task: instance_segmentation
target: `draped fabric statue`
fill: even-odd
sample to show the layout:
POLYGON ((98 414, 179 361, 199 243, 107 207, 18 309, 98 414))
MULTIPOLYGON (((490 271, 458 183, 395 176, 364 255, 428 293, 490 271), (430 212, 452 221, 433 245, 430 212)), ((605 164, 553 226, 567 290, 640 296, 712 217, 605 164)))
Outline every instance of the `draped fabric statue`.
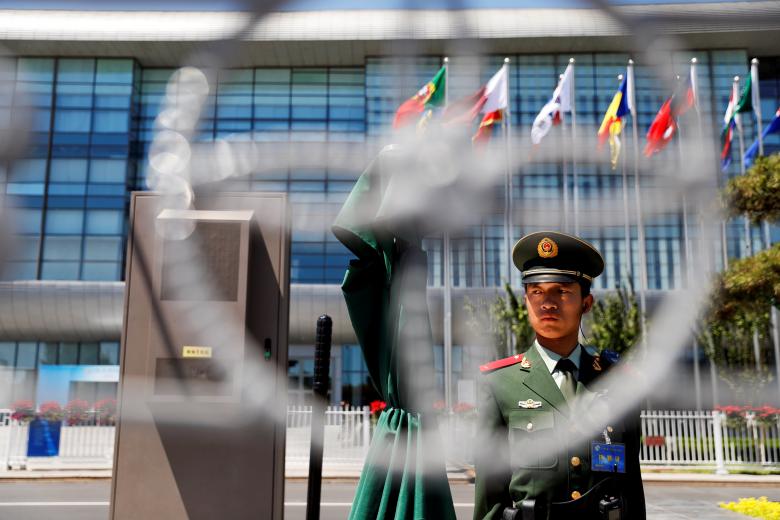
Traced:
POLYGON ((358 257, 350 262, 342 287, 350 318, 360 344, 372 382, 387 405, 378 420, 350 513, 349 519, 455 519, 455 514, 446 474, 436 416, 433 411, 435 377, 432 338, 426 298, 427 280, 427 256, 421 247, 423 228, 415 217, 396 210, 397 205, 387 203, 390 197, 399 196, 397 176, 411 166, 398 148, 386 147, 374 160, 359 178, 342 208, 332 228, 335 236, 358 257))

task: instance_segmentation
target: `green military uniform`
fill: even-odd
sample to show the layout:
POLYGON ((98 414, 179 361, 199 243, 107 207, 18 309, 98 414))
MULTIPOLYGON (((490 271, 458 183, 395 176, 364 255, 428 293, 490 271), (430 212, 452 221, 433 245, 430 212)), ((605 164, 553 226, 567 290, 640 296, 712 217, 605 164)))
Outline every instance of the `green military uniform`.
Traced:
MULTIPOLYGON (((476 472, 475 519, 491 519, 516 514, 516 518, 589 520, 614 517, 599 512, 599 503, 620 503, 623 520, 645 519, 645 506, 639 464, 639 414, 633 412, 624 418, 607 420, 607 424, 596 424, 597 410, 607 410, 616 390, 599 387, 598 378, 613 366, 617 356, 597 355, 577 345, 579 364, 576 371, 576 397, 568 403, 551 372, 549 353, 536 342, 526 353, 483 365, 480 388, 478 437, 476 447, 476 472), (606 444, 624 446, 624 472, 595 471, 592 459, 593 450, 606 444)), ((603 262, 594 247, 576 238, 558 233, 546 232, 521 239, 514 251, 514 260, 523 273, 523 283, 572 280, 572 273, 593 279, 603 268, 603 262)))

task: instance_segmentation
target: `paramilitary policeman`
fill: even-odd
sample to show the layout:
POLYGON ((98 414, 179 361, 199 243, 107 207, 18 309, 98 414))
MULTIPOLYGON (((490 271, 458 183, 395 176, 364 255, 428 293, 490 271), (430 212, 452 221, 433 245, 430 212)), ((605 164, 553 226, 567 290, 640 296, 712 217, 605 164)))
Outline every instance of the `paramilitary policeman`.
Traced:
POLYGON ((546 231, 529 234, 518 241, 513 250, 513 262, 521 272, 529 321, 536 334, 534 344, 524 353, 483 365, 480 385, 478 439, 476 453, 475 519, 570 520, 645 520, 645 504, 639 465, 639 415, 637 410, 623 417, 611 418, 608 412, 615 391, 603 388, 596 382, 617 360, 616 353, 591 351, 578 343, 581 317, 590 310, 594 302, 590 289, 593 279, 602 273, 605 264, 601 255, 591 244, 574 236, 558 232, 546 231))

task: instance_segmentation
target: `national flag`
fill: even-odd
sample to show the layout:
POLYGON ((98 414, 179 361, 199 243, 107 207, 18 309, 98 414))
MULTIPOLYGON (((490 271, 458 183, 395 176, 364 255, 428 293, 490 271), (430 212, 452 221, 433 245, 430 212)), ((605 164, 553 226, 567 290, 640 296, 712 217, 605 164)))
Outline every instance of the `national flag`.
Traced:
POLYGON ((484 93, 485 101, 480 110, 481 113, 488 114, 500 110, 505 110, 508 106, 508 69, 506 63, 494 74, 484 87, 484 93))
POLYGON ((554 125, 558 125, 562 120, 562 113, 571 112, 571 78, 573 74, 573 65, 569 64, 566 69, 553 93, 552 98, 543 107, 534 120, 531 131, 531 137, 532 143, 536 145, 540 143, 554 125))
POLYGON ((747 78, 740 97, 735 110, 735 114, 737 114, 752 110, 753 110, 752 79, 750 75, 747 78))
POLYGON ((486 101, 485 92, 485 85, 475 92, 449 104, 444 110, 441 117, 442 123, 446 125, 453 124, 468 124, 472 123, 479 113, 486 101))
POLYGON ((644 155, 648 157, 661 150, 665 147, 672 138, 676 129, 676 122, 672 114, 672 98, 668 98, 664 103, 657 114, 650 127, 647 134, 647 143, 644 150, 644 155))
POLYGON ((672 98, 672 112, 675 119, 685 114, 688 110, 696 105, 693 74, 691 70, 686 82, 678 82, 676 90, 672 98))
POLYGON ((501 122, 503 117, 503 110, 496 110, 485 115, 480 123, 476 133, 472 138, 472 142, 476 145, 485 145, 489 140, 492 134, 494 125, 495 125, 501 122))
POLYGON ((442 67, 431 80, 425 85, 412 97, 403 103, 397 110, 393 121, 392 128, 397 129, 408 125, 418 121, 421 113, 427 108, 443 105, 445 100, 445 87, 446 67, 442 67))
MULTIPOLYGON (((774 117, 768 126, 764 130, 762 134, 762 139, 766 139, 770 135, 777 132, 780 132, 780 108, 778 108, 774 117)), ((746 168, 749 168, 752 164, 759 150, 759 142, 757 138, 748 149, 746 152, 743 160, 746 168)))
POLYGON ((495 125, 503 120, 504 114, 508 107, 508 71, 506 63, 499 70, 488 82, 485 86, 483 95, 484 101, 481 105, 479 111, 484 114, 483 118, 472 140, 476 144, 486 144, 493 132, 492 131, 495 125))
POLYGON ((736 124, 735 114, 737 101, 737 92, 736 85, 733 85, 732 90, 724 117, 724 127, 721 133, 722 146, 721 157, 721 166, 723 170, 727 169, 731 162, 731 144, 733 136, 733 131, 736 124))
POLYGON ((605 114, 598 132, 599 144, 600 150, 608 139, 610 145, 611 155, 610 153, 612 169, 616 168, 620 152, 621 144, 619 136, 622 129, 622 118, 629 112, 627 90, 627 78, 624 78, 618 90, 615 94, 605 114))
POLYGON ((670 142, 676 131, 677 127, 677 118, 686 113, 690 108, 694 106, 695 99, 691 75, 687 81, 679 84, 674 94, 664 102, 648 130, 647 137, 648 141, 644 150, 644 155, 648 157, 660 151, 670 142))

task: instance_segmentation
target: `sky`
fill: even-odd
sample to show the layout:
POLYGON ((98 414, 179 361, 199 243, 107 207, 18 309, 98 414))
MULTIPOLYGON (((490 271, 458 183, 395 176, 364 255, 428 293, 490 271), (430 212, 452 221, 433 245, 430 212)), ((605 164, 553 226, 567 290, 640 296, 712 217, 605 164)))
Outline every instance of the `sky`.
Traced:
MULTIPOLYGON (((286 11, 359 9, 392 9, 396 8, 419 9, 458 8, 522 8, 545 7, 590 7, 590 3, 583 0, 290 0, 282 4, 277 10, 286 11)), ((0 8, 15 9, 54 9, 132 11, 146 11, 150 10, 169 11, 233 11, 246 10, 248 5, 252 5, 252 0, 62 0, 3 0, 0 4, 0 8)), ((693 3, 736 1, 750 2, 750 0, 679 0, 675 2, 668 0, 613 0, 613 4, 648 4, 693 3)))

